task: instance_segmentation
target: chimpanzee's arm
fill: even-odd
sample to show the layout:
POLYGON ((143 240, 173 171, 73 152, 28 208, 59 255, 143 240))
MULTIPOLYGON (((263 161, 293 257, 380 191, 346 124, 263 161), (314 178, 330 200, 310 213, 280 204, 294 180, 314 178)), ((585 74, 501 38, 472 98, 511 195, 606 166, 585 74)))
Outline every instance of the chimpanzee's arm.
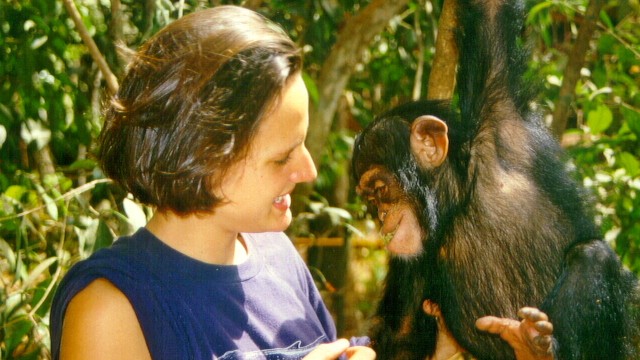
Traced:
POLYGON ((540 308, 548 314, 555 327, 555 335, 558 345, 555 351, 558 359, 638 359, 639 310, 638 305, 639 291, 635 276, 621 265, 619 258, 607 244, 600 240, 595 240, 591 242, 575 245, 567 252, 564 269, 554 288, 540 308))

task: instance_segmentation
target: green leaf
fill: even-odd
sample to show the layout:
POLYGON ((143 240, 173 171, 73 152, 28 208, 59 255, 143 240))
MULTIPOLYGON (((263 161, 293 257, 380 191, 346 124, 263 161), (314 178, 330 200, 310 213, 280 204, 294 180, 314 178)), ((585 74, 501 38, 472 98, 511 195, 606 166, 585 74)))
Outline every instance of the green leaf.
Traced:
POLYGON ((97 251, 102 248, 110 246, 113 242, 114 237, 105 221, 101 220, 100 219, 96 233, 96 238, 93 251, 97 251))
POLYGON ((624 115, 624 119, 630 130, 634 132, 635 134, 640 136, 640 112, 624 107, 622 107, 620 112, 624 115))
POLYGON ((602 22, 606 24, 606 25, 609 29, 613 29, 614 27, 613 23, 607 13, 604 10, 600 12, 600 18, 602 21, 602 22))
POLYGON ((69 170, 92 170, 97 166, 95 161, 91 159, 81 159, 83 160, 78 160, 73 163, 69 166, 69 170))
POLYGON ((317 103, 319 99, 319 92, 316 84, 312 77, 306 72, 302 72, 303 80, 308 91, 309 95, 310 98, 313 103, 317 104, 317 103))
POLYGON ((617 161, 619 162, 620 166, 624 168, 628 174, 632 177, 634 177, 640 174, 640 161, 632 154, 628 152, 622 152, 617 155, 617 161))
POLYGON ((0 238, 0 254, 2 254, 4 259, 8 262, 9 267, 10 265, 10 270, 15 271, 16 261, 17 260, 15 252, 13 251, 11 247, 4 239, 0 238))
POLYGON ((27 319, 27 317, 19 314, 20 318, 14 318, 9 320, 6 325, 5 332, 6 337, 5 340, 6 353, 11 354, 15 349, 22 341, 23 337, 29 333, 33 327, 33 323, 27 319))
POLYGON ((534 18, 536 17, 538 13, 547 8, 552 6, 554 3, 551 1, 544 1, 539 3, 532 7, 528 14, 527 19, 527 23, 532 23, 534 18))
POLYGON ((42 197, 42 198, 45 203, 46 210, 49 215, 53 220, 57 220, 58 218, 58 208, 55 202, 51 197, 44 193, 43 192, 42 197))
POLYGON ((141 227, 145 226, 146 222, 146 216, 142 205, 128 197, 123 199, 123 207, 127 216, 128 222, 133 226, 134 230, 136 230, 141 227))
POLYGON ((8 197, 16 200, 17 201, 21 201, 22 198, 27 191, 25 187, 17 185, 12 185, 7 188, 7 189, 4 194, 8 197))
MULTIPOLYGON (((41 317, 45 317, 49 314, 50 308, 55 292, 55 285, 52 291, 48 291, 48 287, 52 286, 52 282, 55 280, 52 276, 48 276, 41 281, 34 287, 27 289, 31 293, 30 300, 30 306, 31 311, 36 310, 35 314, 41 317), (37 309, 36 306, 40 306, 37 309), (45 298, 43 297, 48 296, 45 298)), ((46 329, 46 324, 41 323, 36 326, 45 327, 46 329)))
POLYGON ((54 263, 57 261, 57 257, 51 257, 46 259, 37 265, 29 274, 27 278, 22 285, 23 290, 25 290, 37 283, 38 278, 54 263))
POLYGON ((613 115, 610 109, 606 105, 600 104, 593 110, 588 113, 587 118, 587 124, 591 130, 591 133, 595 134, 599 134, 605 131, 609 128, 611 124, 613 119, 613 115))

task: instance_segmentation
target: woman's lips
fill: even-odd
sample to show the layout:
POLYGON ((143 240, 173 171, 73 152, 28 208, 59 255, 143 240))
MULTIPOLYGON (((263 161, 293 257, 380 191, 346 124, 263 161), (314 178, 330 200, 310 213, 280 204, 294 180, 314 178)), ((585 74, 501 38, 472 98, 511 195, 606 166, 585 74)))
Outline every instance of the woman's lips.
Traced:
POLYGON ((290 194, 285 194, 274 199, 273 204, 274 207, 282 211, 284 211, 288 210, 291 204, 291 198, 290 194))

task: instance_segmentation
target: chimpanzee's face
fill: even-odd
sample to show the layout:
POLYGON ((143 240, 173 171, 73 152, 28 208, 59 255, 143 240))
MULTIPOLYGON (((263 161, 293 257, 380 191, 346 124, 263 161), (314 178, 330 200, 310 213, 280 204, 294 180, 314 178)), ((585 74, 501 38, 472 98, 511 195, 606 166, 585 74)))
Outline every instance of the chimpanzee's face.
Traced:
POLYGON ((392 255, 404 257, 411 257, 420 253, 423 249, 422 240, 424 234, 416 215, 407 196, 394 175, 384 167, 379 165, 373 165, 361 176, 357 190, 360 196, 368 202, 373 207, 372 211, 376 211, 381 224, 380 231, 392 255))

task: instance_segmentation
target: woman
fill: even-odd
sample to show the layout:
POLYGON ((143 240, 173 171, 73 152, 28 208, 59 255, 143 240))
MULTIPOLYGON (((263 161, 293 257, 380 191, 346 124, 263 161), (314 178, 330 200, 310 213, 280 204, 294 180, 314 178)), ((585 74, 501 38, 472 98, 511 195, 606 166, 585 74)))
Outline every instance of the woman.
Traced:
POLYGON ((336 359, 342 354, 353 359, 374 359, 373 350, 336 339, 336 329, 305 265, 283 232, 291 222, 290 195, 297 183, 313 181, 317 171, 304 144, 308 125, 308 94, 301 76, 301 58, 298 49, 279 27, 250 10, 231 6, 223 6, 194 13, 175 21, 146 42, 134 56, 118 92, 109 106, 100 140, 100 162, 105 173, 143 203, 156 209, 147 226, 74 266, 60 285, 51 311, 53 359, 263 359, 336 359))

